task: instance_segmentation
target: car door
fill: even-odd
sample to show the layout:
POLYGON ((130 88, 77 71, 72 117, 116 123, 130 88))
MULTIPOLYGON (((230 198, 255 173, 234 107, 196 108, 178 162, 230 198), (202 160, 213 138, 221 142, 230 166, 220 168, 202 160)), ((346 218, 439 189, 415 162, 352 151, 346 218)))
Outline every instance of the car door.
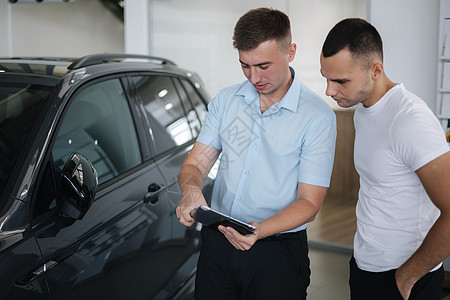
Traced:
POLYGON ((118 76, 94 81, 80 88, 70 101, 58 123, 57 135, 53 139, 46 166, 40 177, 39 187, 33 202, 33 222, 37 240, 46 264, 45 277, 53 299, 134 299, 165 298, 178 287, 166 286, 172 274, 171 257, 165 250, 172 240, 171 207, 161 196, 165 191, 164 178, 154 161, 149 158, 147 145, 141 140, 141 120, 137 119, 136 109, 126 95, 122 80, 118 76), (94 202, 81 220, 73 220, 54 212, 60 204, 58 198, 59 174, 68 156, 74 152, 82 154, 91 162, 97 171, 99 183, 94 202))
POLYGON ((48 299, 48 291, 45 279, 40 275, 43 271, 43 265, 42 256, 32 230, 29 229, 30 211, 29 201, 27 196, 29 185, 25 183, 30 177, 36 161, 35 156, 38 152, 34 146, 40 144, 36 139, 36 135, 40 126, 45 118, 44 112, 48 106, 49 99, 53 99, 57 89, 41 83, 52 84, 50 80, 36 84, 31 83, 29 78, 10 74, 6 76, 0 76, 0 200, 0 299, 48 299))
MULTIPOLYGON (((156 154, 155 159, 166 180, 167 191, 166 195, 171 206, 172 226, 173 230, 172 234, 174 239, 179 245, 177 258, 180 264, 196 265, 198 256, 200 224, 196 223, 188 229, 177 221, 175 210, 182 197, 178 184, 178 177, 182 164, 193 145, 201 127, 201 121, 206 113, 206 105, 189 81, 180 77, 172 75, 150 74, 140 74, 129 77, 136 89, 136 96, 147 118, 149 133, 154 142, 153 147, 156 154)), ((206 181, 204 192, 206 198, 209 199, 214 176, 210 176, 206 181)), ((190 274, 182 274, 183 277, 190 274)))

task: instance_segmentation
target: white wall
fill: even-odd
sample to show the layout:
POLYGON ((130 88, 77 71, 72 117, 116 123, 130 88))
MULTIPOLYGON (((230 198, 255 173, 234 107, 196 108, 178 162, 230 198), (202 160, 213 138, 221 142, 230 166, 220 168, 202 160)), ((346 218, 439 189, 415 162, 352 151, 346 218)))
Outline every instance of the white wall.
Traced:
POLYGON ((439 18, 439 0, 368 0, 368 19, 379 31, 384 43, 384 60, 385 72, 392 81, 404 83, 406 88, 423 99, 435 113, 437 78, 438 40, 439 18))
POLYGON ((6 0, 0 0, 0 56, 43 56, 76 57, 92 53, 113 52, 123 53, 124 49, 124 34, 123 23, 101 5, 99 1, 93 0, 77 0, 67 3, 35 3, 11 4, 6 0))
POLYGON ((11 16, 10 6, 5 2, 7 1, 1 1, 0 4, 0 56, 11 56, 12 52, 11 47, 11 37, 12 39, 11 33, 12 35, 11 28, 11 21, 10 14, 11 16))
MULTIPOLYGON (((335 23, 346 17, 367 17, 377 28, 384 39, 385 65, 387 74, 395 81, 405 83, 406 87, 424 99, 434 112, 437 83, 437 63, 439 0, 367 0, 305 0, 147 0, 149 12, 149 39, 136 42, 148 43, 144 47, 150 54, 168 57, 180 65, 197 72, 202 77, 211 97, 223 87, 245 80, 238 64, 236 50, 232 48, 232 33, 236 20, 249 9, 262 6, 274 7, 286 12, 291 18, 294 42, 298 45, 297 56, 292 64, 301 80, 324 98, 325 82, 319 72, 319 53, 326 34, 335 23)), ((77 0, 67 3, 48 3, 10 4, 5 0, 0 0, 0 56, 81 56, 89 53, 108 52, 124 52, 124 25, 96 0, 77 0)), ((131 3, 137 0, 126 0, 131 3)))
POLYGON ((124 7, 124 22, 125 52, 133 54, 142 54, 146 55, 151 53, 150 47, 151 33, 151 22, 152 20, 150 10, 151 2, 148 0, 126 0, 124 7))
MULTIPOLYGON (((325 99, 325 80, 320 76, 319 55, 323 41, 330 28, 339 20, 346 17, 366 17, 366 0, 210 0, 125 0, 126 5, 135 5, 147 6, 149 20, 141 20, 147 13, 129 16, 125 12, 125 19, 137 25, 129 25, 127 31, 131 35, 132 41, 125 41, 124 25, 96 0, 74 0, 68 3, 43 3, 9 4, 7 0, 0 0, 0 56, 48 56, 73 57, 102 52, 136 52, 167 57, 174 61, 180 66, 197 72, 205 82, 205 87, 211 96, 215 95, 221 88, 245 80, 239 65, 237 53, 232 46, 232 35, 234 26, 239 17, 250 9, 263 6, 278 8, 288 14, 292 22, 293 40, 298 46, 297 56, 292 64, 301 80, 303 81, 325 99), (138 36, 143 32, 149 34, 144 38, 138 36)), ((334 101, 329 101, 332 106, 334 101)))
MULTIPOLYGON (((240 0, 229 0, 225 1, 211 0, 149 0, 152 21, 150 49, 153 55, 168 57, 179 65, 198 73, 204 81, 207 90, 212 97, 223 87, 245 80, 239 65, 237 52, 232 46, 232 37, 234 26, 240 16, 250 9, 265 6, 279 9, 287 13, 291 20, 293 40, 298 46, 297 54, 292 65, 302 81, 325 99, 325 82, 320 73, 319 57, 323 41, 331 27, 340 20, 346 17, 366 17, 366 0, 240 0)), ((331 105, 335 105, 333 101, 329 101, 331 105)))

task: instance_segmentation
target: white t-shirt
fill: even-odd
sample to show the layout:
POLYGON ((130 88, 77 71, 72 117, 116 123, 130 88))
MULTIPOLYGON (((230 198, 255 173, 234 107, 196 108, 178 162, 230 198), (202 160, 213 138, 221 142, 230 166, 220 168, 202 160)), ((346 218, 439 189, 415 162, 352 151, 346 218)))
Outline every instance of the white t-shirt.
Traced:
POLYGON ((417 249, 440 213, 428 197, 415 171, 434 159, 449 151, 443 130, 438 120, 422 99, 407 91, 401 83, 392 88, 373 106, 366 108, 360 103, 356 109, 354 119, 356 133, 355 140, 355 166, 360 176, 360 186, 359 197, 356 209, 357 221, 357 230, 354 241, 354 254, 358 267, 366 271, 379 272, 397 268, 405 262, 417 249))

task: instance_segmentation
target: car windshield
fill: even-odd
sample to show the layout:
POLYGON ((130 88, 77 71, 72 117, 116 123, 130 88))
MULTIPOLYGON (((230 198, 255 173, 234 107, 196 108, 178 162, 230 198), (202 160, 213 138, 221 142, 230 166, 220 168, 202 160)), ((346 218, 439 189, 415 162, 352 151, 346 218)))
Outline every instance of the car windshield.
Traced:
POLYGON ((10 84, 0 83, 0 151, 1 155, 0 164, 0 193, 1 195, 21 152, 31 132, 37 121, 44 104, 50 93, 50 89, 44 86, 25 84, 10 84))

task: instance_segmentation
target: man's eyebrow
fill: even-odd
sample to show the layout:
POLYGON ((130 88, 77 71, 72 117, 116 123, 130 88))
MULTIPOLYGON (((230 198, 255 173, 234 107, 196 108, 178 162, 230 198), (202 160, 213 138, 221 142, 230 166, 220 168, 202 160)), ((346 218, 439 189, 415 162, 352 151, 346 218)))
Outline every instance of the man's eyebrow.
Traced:
POLYGON ((324 73, 323 75, 322 70, 320 70, 321 75, 328 80, 339 83, 340 84, 342 84, 349 81, 350 80, 345 78, 341 79, 330 79, 324 76, 324 73))
POLYGON ((343 84, 349 81, 349 79, 328 79, 331 81, 341 84, 343 84))
MULTIPOLYGON (((270 62, 263 62, 261 63, 253 65, 255 66, 259 66, 268 65, 272 63, 270 62)), ((244 65, 250 65, 240 60, 239 61, 240 63, 244 65)))

